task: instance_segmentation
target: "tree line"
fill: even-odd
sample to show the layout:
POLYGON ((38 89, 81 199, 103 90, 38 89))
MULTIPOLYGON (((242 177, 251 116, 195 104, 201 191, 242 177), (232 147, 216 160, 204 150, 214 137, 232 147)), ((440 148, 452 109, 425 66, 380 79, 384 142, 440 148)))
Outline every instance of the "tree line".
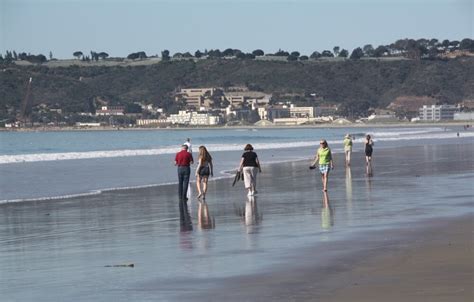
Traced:
MULTIPOLYGON (((266 53, 260 49, 247 53, 237 49, 228 48, 224 50, 214 49, 202 51, 198 50, 193 53, 189 52, 178 52, 171 55, 168 49, 161 52, 161 61, 167 61, 174 59, 228 58, 247 59, 253 59, 264 56, 271 57, 285 57, 289 61, 305 61, 311 59, 315 60, 323 58, 347 58, 355 60, 363 58, 402 57, 413 59, 436 59, 441 55, 456 51, 461 51, 474 52, 474 40, 467 38, 460 41, 456 40, 451 41, 447 39, 441 41, 437 39, 423 39, 418 40, 410 39, 401 39, 389 44, 375 47, 369 44, 353 49, 351 53, 346 49, 336 46, 332 50, 314 51, 309 56, 303 55, 298 51, 291 52, 280 49, 274 53, 266 53)), ((5 55, 0 54, 0 64, 8 64, 14 61, 22 60, 34 63, 44 63, 48 61, 47 57, 42 54, 34 55, 28 53, 22 52, 18 54, 16 51, 6 51, 5 55)), ((105 60, 109 58, 109 54, 105 52, 90 51, 90 54, 86 54, 79 50, 72 53, 75 58, 84 61, 94 61, 105 60)), ((145 51, 137 51, 129 54, 126 58, 130 60, 153 58, 158 58, 158 55, 148 56, 145 51)), ((49 60, 54 60, 51 51, 49 55, 49 60)))

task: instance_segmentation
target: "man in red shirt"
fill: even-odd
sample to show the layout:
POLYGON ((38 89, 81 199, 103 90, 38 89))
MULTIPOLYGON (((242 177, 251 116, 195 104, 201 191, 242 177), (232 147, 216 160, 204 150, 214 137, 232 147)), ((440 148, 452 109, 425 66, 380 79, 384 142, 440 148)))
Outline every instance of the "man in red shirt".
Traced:
POLYGON ((188 152, 188 146, 182 144, 181 151, 176 154, 175 159, 175 164, 177 167, 179 186, 178 193, 179 191, 179 197, 180 201, 187 201, 187 192, 189 183, 190 173, 190 165, 193 164, 193 159, 192 154, 188 152))

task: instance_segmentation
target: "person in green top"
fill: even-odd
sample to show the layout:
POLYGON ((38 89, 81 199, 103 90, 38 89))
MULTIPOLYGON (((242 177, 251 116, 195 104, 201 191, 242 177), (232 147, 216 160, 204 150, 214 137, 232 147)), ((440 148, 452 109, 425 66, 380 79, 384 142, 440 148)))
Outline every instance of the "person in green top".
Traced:
POLYGON ((348 134, 346 134, 344 139, 343 141, 345 156, 345 160, 346 166, 350 166, 351 157, 352 147, 352 139, 350 135, 348 134))
POLYGON ((323 186, 323 191, 326 192, 327 190, 328 179, 329 171, 334 168, 331 150, 330 149, 326 140, 320 140, 320 147, 317 152, 314 160, 309 168, 314 168, 319 163, 319 170, 321 174, 323 186))

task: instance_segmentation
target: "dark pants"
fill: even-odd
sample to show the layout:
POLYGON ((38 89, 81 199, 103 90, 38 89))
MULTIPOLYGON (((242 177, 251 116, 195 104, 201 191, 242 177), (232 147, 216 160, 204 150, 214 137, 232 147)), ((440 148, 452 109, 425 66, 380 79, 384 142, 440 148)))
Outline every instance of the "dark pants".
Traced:
POLYGON ((179 185, 178 192, 180 201, 187 200, 187 191, 189 183, 190 175, 190 167, 188 166, 179 166, 177 170, 178 174, 179 185))

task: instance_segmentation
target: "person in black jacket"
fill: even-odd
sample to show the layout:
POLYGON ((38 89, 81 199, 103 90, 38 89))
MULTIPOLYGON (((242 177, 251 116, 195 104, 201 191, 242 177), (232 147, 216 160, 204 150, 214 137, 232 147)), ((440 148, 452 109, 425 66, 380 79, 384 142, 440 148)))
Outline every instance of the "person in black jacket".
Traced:
POLYGON ((246 151, 242 155, 241 161, 240 162, 239 171, 243 171, 245 187, 248 191, 248 196, 254 196, 257 192, 256 187, 257 181, 256 183, 257 177, 257 171, 261 173, 262 172, 259 160, 257 154, 253 151, 253 147, 251 144, 247 144, 244 149, 246 151))

